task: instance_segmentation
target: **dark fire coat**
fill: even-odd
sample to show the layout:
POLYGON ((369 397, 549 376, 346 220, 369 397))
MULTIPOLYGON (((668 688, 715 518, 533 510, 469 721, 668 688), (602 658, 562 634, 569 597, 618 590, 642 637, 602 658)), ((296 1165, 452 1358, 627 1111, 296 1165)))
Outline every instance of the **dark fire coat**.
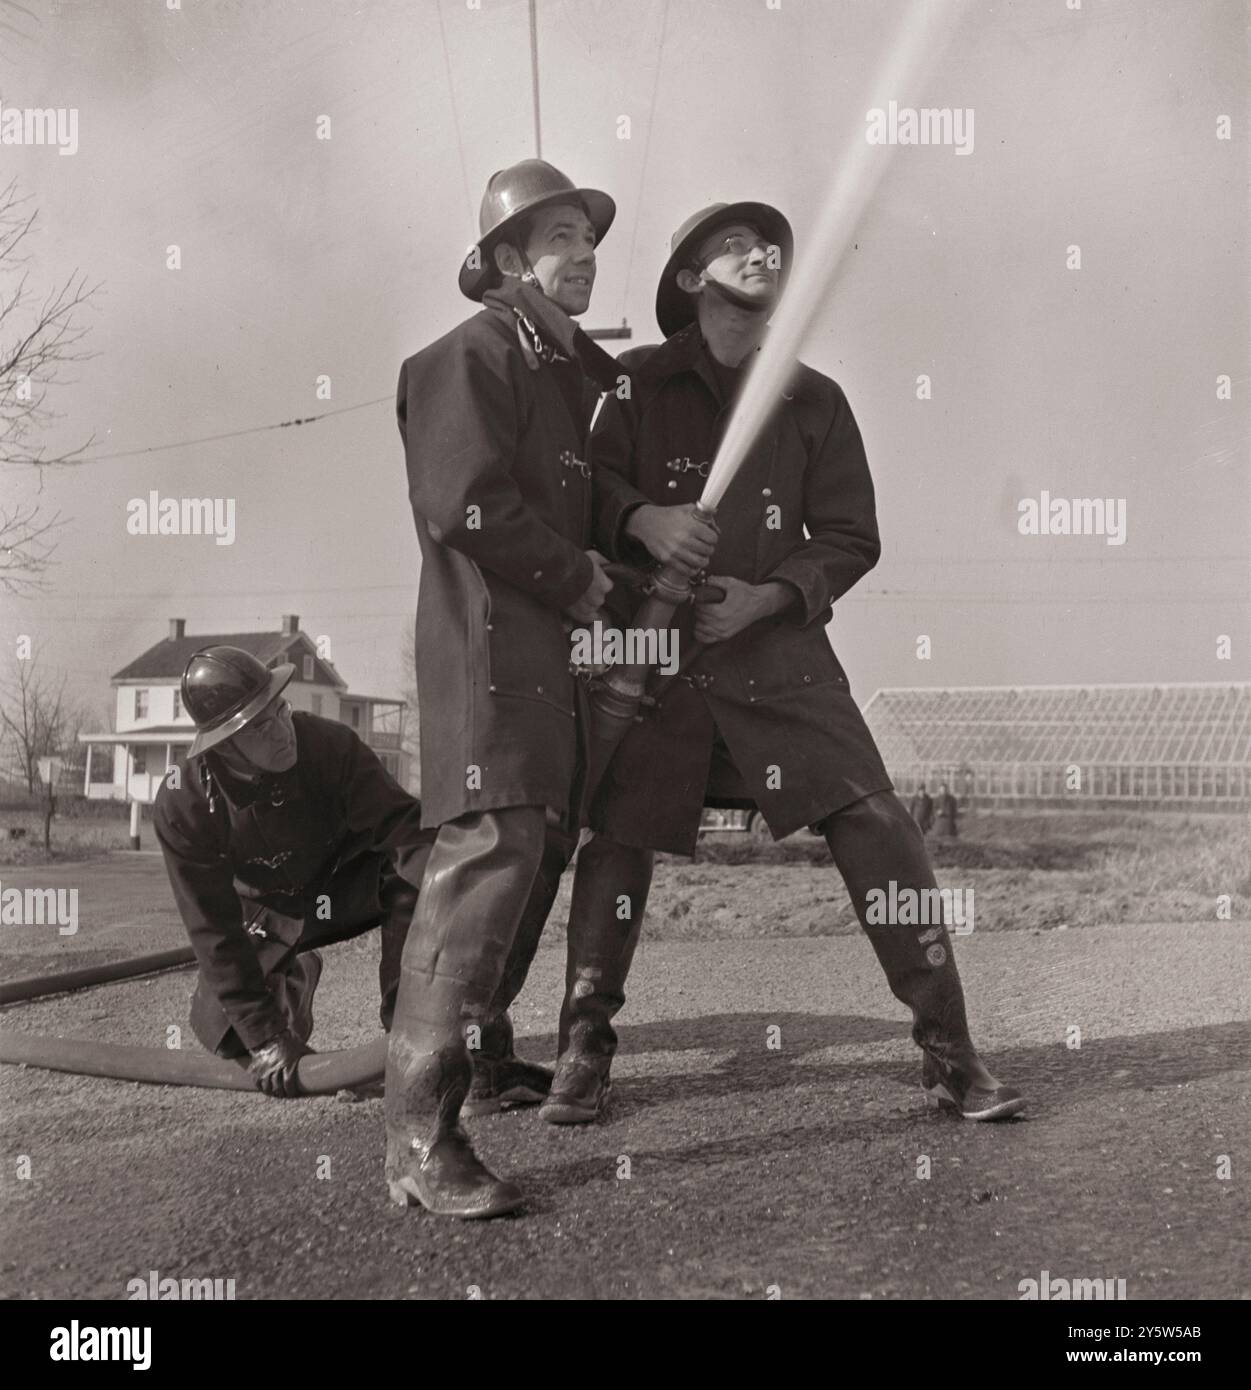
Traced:
POLYGON ((421 805, 394 781, 375 754, 345 725, 303 712, 293 713, 298 759, 289 771, 270 775, 246 792, 222 778, 212 809, 196 763, 179 763, 179 786, 163 781, 154 805, 154 824, 173 892, 205 984, 247 1048, 258 1047, 284 1029, 285 1021, 268 989, 245 923, 266 907, 302 919, 339 868, 366 854, 385 854, 392 858, 398 871, 419 889, 432 832, 420 830, 421 805))
MULTIPOLYGON (((782 580, 794 590, 794 603, 785 613, 759 621, 727 641, 708 647, 690 669, 703 688, 683 680, 674 682, 660 707, 627 733, 596 796, 590 824, 620 842, 680 853, 692 853, 713 764, 714 724, 733 759, 729 780, 719 771, 714 789, 722 793, 738 772, 737 795, 758 805, 775 837, 779 838, 891 783, 824 630, 833 604, 875 565, 879 552, 873 487, 859 431, 843 392, 831 379, 801 365, 716 511, 721 540, 709 570, 755 584, 782 580)), ((676 504, 697 500, 729 414, 695 324, 656 347, 635 349, 621 359, 632 375, 629 400, 608 395, 591 439, 595 473, 597 546, 612 558, 638 563, 646 554, 621 531, 630 512, 641 503, 676 504)), ((693 640, 690 609, 681 615, 679 656, 693 640)))
POLYGON ((556 380, 557 371, 579 371, 573 364, 529 368, 511 321, 484 310, 402 364, 397 406, 422 562, 416 629, 416 659, 421 721, 422 796, 425 824, 435 826, 467 813, 518 805, 545 805, 563 813, 569 807, 579 735, 569 639, 560 612, 581 596, 590 583, 589 538, 591 495, 585 423, 576 423, 556 380))

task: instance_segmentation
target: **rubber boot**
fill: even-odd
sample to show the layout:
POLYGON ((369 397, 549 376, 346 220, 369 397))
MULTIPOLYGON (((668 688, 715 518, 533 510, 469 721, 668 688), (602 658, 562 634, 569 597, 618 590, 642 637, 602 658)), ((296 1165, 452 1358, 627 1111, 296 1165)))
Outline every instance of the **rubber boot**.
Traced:
POLYGON ((381 905, 379 980, 380 1004, 379 1015, 384 1031, 389 1032, 394 1014, 405 944, 415 915, 419 896, 418 889, 388 866, 383 870, 379 890, 379 900, 381 905))
POLYGON ((486 1023, 479 1026, 470 1049, 472 1072, 471 1084, 461 1112, 464 1117, 476 1117, 515 1107, 539 1104, 551 1090, 554 1073, 551 1069, 515 1056, 512 1020, 507 1012, 486 1023))
POLYGON ((857 916, 875 951, 893 994, 913 1010, 912 1038, 924 1052, 922 1083, 928 1103, 945 1105, 972 1119, 1000 1118, 1020 1111, 1026 1104, 1018 1092, 997 1082, 983 1063, 970 1037, 964 995, 951 940, 944 924, 878 924, 868 922, 869 893, 875 890, 889 897, 892 880, 897 894, 908 888, 921 891, 937 887, 922 834, 895 793, 879 791, 828 817, 820 827, 851 897, 857 916))
POLYGON ((605 1110, 611 1091, 610 1067, 619 1041, 611 1021, 624 1003, 624 986, 642 928, 652 873, 653 852, 624 845, 597 835, 582 847, 575 876, 568 937, 566 992, 561 1011, 558 1064, 550 1095, 541 1105, 540 1116, 551 1124, 591 1123, 605 1110))
POLYGON ((479 1160, 458 1121, 473 1073, 463 1027, 481 1014, 497 988, 543 853, 543 808, 521 807, 465 816, 443 826, 432 849, 404 956, 388 1052, 385 1087, 387 1143, 386 1176, 391 1199, 403 1205, 419 1204, 435 1214, 473 1218, 490 1217, 515 1210, 524 1199, 515 1184, 500 1179, 479 1160))
POLYGON ((271 977, 271 987, 279 1006, 288 1019, 290 1031, 302 1042, 307 1043, 314 1029, 313 1008, 314 995, 323 971, 323 958, 318 950, 309 950, 293 958, 287 971, 280 976, 271 977))
POLYGON ((517 1057, 513 1045, 513 1026, 508 1011, 523 988, 545 926, 560 887, 561 877, 577 846, 577 837, 548 825, 542 859, 497 990, 478 1024, 477 1046, 470 1045, 473 1079, 461 1113, 468 1117, 490 1114, 515 1106, 537 1104, 550 1092, 553 1070, 517 1057))

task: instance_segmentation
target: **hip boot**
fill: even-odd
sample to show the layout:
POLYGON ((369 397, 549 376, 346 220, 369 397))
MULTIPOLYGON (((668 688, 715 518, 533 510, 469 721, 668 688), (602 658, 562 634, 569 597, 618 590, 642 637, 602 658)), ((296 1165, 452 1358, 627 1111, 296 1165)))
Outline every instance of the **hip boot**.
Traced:
POLYGON ((913 1011, 912 1037, 925 1054, 922 1083, 930 1103, 949 1104, 969 1118, 998 1118, 1018 1111, 1025 1105, 1018 1092, 1001 1084, 986 1068, 970 1037, 963 990, 949 933, 942 922, 895 924, 870 921, 870 893, 878 902, 902 901, 899 896, 906 888, 917 892, 916 903, 938 901, 923 895, 937 886, 922 834, 894 792, 877 792, 826 818, 821 828, 850 895, 859 920, 874 949, 893 994, 913 1011))
POLYGON ((539 867, 498 986, 478 1023, 477 1046, 469 1046, 474 1075, 461 1113, 469 1117, 493 1113, 512 1106, 537 1104, 549 1093, 554 1075, 550 1068, 516 1057, 512 1022, 508 1012, 524 985, 542 934, 560 887, 561 878, 577 846, 577 836, 549 825, 539 867))
POLYGON ((431 853, 403 960, 389 1047, 386 1074, 387 1181, 391 1199, 405 1205, 418 1203, 437 1214, 484 1218, 514 1210, 523 1200, 516 1185, 499 1179, 478 1159, 458 1121, 473 1075, 464 1030, 482 1011, 495 993, 543 852, 544 813, 542 807, 517 807, 466 816, 442 826, 431 853))
POLYGON ((380 1001, 380 1017, 384 1030, 389 1032, 394 1014, 405 946, 410 929, 415 918, 419 894, 416 887, 387 864, 383 869, 379 886, 379 902, 381 907, 379 981, 380 1001))
POLYGON ((550 1124, 592 1123, 605 1108, 611 1089, 610 1070, 618 1039, 611 1021, 624 1003, 624 987, 643 924, 653 865, 653 851, 625 846, 598 834, 583 846, 576 869, 568 935, 566 991, 561 1013, 557 1070, 550 1093, 539 1113, 550 1124))

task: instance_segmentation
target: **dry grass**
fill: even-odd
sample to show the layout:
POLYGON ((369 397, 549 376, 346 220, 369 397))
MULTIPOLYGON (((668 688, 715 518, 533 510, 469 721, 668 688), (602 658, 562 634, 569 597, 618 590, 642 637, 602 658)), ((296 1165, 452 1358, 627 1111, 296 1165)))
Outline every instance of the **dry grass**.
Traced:
MULTIPOLYGON (((1221 895, 1228 895, 1231 921, 1251 921, 1251 817, 1167 812, 1082 811, 1046 813, 990 813, 966 817, 960 840, 929 839, 938 879, 943 887, 975 890, 976 930, 1041 929, 1152 921, 1216 922, 1221 895)), ((696 862, 666 857, 658 871, 649 912, 649 932, 673 938, 754 935, 825 935, 857 930, 853 912, 823 840, 803 833, 778 844, 752 845, 740 836, 702 844, 696 862)))
MULTIPOLYGON (((959 841, 929 839, 939 882, 944 887, 974 890, 975 930, 1037 930, 1149 921, 1214 922, 1220 895, 1229 895, 1232 922, 1251 922, 1251 821, 1246 815, 1105 812, 991 813, 966 817, 959 841)), ((850 903, 822 839, 802 833, 778 844, 754 844, 744 836, 719 835, 702 841, 696 861, 659 855, 649 906, 646 934, 650 939, 695 940, 845 934, 859 930, 850 903)), ((569 884, 567 877, 549 933, 567 920, 569 884)))
MULTIPOLYGON (((1211 922, 1218 920, 1218 899, 1228 894, 1232 922, 1251 922, 1251 818, 1245 815, 1071 811, 1050 813, 992 813, 966 816, 959 841, 929 839, 939 881, 945 887, 974 890, 977 930, 1048 929, 1146 921, 1211 922)), ((702 841, 696 861, 659 855, 649 907, 647 933, 650 939, 688 940, 841 934, 858 930, 851 907, 823 840, 802 833, 778 844, 755 844, 744 835, 717 835, 702 841)), ((53 860, 95 859, 128 846, 126 814, 114 805, 70 803, 53 823, 53 860)), ((0 867, 47 862, 42 849, 42 819, 36 808, 0 808, 0 867), (28 836, 17 842, 3 838, 8 826, 26 827, 28 836)), ((567 874, 549 930, 549 940, 564 931, 572 876, 567 874)), ((144 818, 143 843, 155 847, 149 819, 144 818)))
MULTIPOLYGON (((0 867, 95 859, 129 846, 128 812, 116 803, 88 802, 81 799, 61 798, 51 826, 52 855, 45 854, 43 843, 43 814, 36 804, 24 799, 24 803, 9 802, 0 806, 0 867), (25 830, 21 838, 9 839, 9 829, 25 830)), ((144 809, 143 838, 146 845, 153 846, 149 807, 144 809)))

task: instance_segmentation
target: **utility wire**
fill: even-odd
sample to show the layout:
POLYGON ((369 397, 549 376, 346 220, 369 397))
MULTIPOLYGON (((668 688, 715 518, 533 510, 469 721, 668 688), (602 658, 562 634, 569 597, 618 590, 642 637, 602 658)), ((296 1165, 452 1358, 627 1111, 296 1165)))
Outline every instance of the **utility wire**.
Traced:
POLYGON ((536 0, 529 0, 529 30, 533 103, 533 115, 536 159, 542 159, 542 146, 537 31, 536 0))
POLYGON ((475 228, 473 201, 468 175, 451 67, 450 58, 442 10, 442 0, 436 0, 436 6, 445 71, 447 79, 453 125, 470 224, 471 234, 475 228))
POLYGON ((181 440, 130 450, 88 455, 74 463, 85 463, 136 457, 194 445, 236 438, 259 433, 311 424, 332 417, 392 401, 393 397, 385 396, 367 401, 322 412, 318 414, 206 436, 181 440))
POLYGON ((647 128, 635 204, 635 215, 629 249, 623 292, 623 315, 628 307, 628 294, 635 253, 642 206, 642 198, 653 130, 660 75, 663 62, 663 52, 669 7, 669 0, 664 0, 659 42, 648 117, 647 128))

